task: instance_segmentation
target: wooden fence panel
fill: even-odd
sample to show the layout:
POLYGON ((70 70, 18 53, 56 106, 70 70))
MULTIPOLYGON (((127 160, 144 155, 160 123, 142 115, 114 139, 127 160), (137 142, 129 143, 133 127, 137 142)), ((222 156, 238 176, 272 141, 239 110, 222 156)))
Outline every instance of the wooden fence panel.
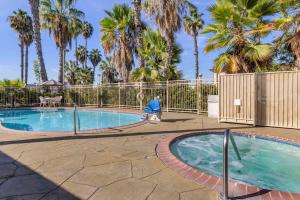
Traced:
POLYGON ((253 124, 255 119, 254 117, 255 113, 255 103, 252 97, 255 96, 255 91, 253 86, 255 82, 254 79, 254 74, 244 74, 240 75, 221 75, 219 81, 220 82, 219 86, 220 108, 220 122, 229 122, 249 124, 253 124), (235 106, 234 103, 235 99, 240 99, 241 105, 240 107, 235 106))
POLYGON ((253 74, 220 75, 220 80, 219 90, 220 98, 220 122, 230 122, 250 124, 265 126, 292 128, 300 129, 300 72, 296 72, 281 72, 253 74), (241 104, 240 109, 234 105, 234 99, 241 99, 241 104))
POLYGON ((280 127, 287 128, 300 128, 299 107, 300 95, 300 88, 299 84, 300 78, 300 72, 278 72, 272 73, 257 74, 257 125, 266 126, 280 127))

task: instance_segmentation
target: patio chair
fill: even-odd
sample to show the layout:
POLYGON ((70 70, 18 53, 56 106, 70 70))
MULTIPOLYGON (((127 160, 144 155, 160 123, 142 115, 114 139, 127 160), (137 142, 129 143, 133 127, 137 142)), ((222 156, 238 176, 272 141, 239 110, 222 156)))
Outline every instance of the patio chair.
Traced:
POLYGON ((48 103, 47 99, 41 96, 39 97, 40 101, 40 107, 44 107, 48 105, 48 103))
POLYGON ((147 109, 143 112, 147 113, 147 117, 149 120, 156 121, 161 121, 161 115, 162 113, 160 104, 159 97, 155 98, 155 99, 150 101, 148 105, 147 103, 147 109))
POLYGON ((60 106, 62 100, 62 96, 58 96, 51 99, 51 104, 53 107, 60 106))

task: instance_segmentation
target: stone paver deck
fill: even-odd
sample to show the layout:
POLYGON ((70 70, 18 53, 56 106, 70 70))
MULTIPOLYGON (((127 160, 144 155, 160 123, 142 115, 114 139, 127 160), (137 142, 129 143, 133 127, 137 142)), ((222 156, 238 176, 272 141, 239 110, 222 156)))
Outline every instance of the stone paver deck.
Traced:
POLYGON ((196 200, 212 200, 217 199, 218 194, 204 186, 184 178, 162 164, 155 154, 155 148, 159 141, 167 135, 184 131, 195 131, 205 129, 214 129, 227 127, 245 130, 254 130, 285 137, 300 138, 300 131, 282 129, 262 128, 252 128, 230 124, 218 124, 216 120, 194 114, 180 113, 165 113, 163 117, 165 121, 157 124, 149 124, 124 130, 116 130, 100 132, 95 134, 78 136, 63 136, 57 135, 37 136, 8 134, 4 132, 0 134, 0 199, 13 200, 36 200, 40 199, 51 200, 87 199, 98 200, 196 200))

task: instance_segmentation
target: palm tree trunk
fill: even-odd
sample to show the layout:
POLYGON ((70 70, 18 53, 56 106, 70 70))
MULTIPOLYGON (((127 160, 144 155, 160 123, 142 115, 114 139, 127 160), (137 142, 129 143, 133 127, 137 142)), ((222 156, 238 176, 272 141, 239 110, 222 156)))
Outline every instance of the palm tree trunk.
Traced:
MULTIPOLYGON (((143 44, 142 31, 141 12, 142 7, 141 4, 141 0, 133 0, 134 15, 135 31, 136 45, 137 49, 142 48, 143 44)), ((142 55, 138 53, 140 65, 141 68, 145 66, 145 63, 144 59, 142 55)))
POLYGON ((59 69, 58 78, 58 82, 63 83, 63 72, 64 56, 64 48, 60 47, 59 50, 59 69))
POLYGON ((29 48, 27 44, 25 47, 25 83, 27 86, 28 80, 28 57, 29 51, 28 50, 29 48))
POLYGON ((24 42, 21 38, 20 51, 21 49, 21 62, 20 66, 21 74, 21 81, 24 82, 24 42))
MULTIPOLYGON (((78 45, 78 41, 76 36, 75 41, 75 51, 77 51, 78 45)), ((77 56, 75 56, 76 62, 77 67, 78 65, 78 60, 77 56)))
POLYGON ((292 51, 295 57, 295 66, 299 71, 300 69, 300 22, 299 22, 295 33, 293 37, 290 41, 292 51))
POLYGON ((199 73, 199 55, 198 50, 197 35, 195 34, 193 34, 194 44, 194 48, 195 64, 195 76, 196 80, 198 78, 200 74, 199 73))
POLYGON ((174 38, 173 34, 168 34, 166 38, 167 44, 167 55, 165 67, 164 72, 166 81, 167 80, 169 80, 169 70, 172 62, 173 52, 173 44, 174 38))
POLYGON ((36 51, 38 57, 41 73, 41 78, 43 82, 47 81, 48 79, 46 70, 43 56, 41 40, 40 29, 39 9, 39 0, 29 0, 30 8, 31 6, 31 11, 33 18, 33 24, 34 34, 33 34, 36 51))
POLYGON ((298 69, 296 70, 300 70, 300 57, 297 57, 295 61, 295 67, 298 69))
POLYGON ((93 79, 92 80, 94 84, 95 78, 95 73, 96 67, 97 66, 93 65, 93 79))
POLYGON ((86 56, 85 63, 85 67, 87 67, 87 62, 88 58, 87 55, 88 57, 87 52, 87 38, 85 38, 85 45, 86 53, 85 51, 86 56))

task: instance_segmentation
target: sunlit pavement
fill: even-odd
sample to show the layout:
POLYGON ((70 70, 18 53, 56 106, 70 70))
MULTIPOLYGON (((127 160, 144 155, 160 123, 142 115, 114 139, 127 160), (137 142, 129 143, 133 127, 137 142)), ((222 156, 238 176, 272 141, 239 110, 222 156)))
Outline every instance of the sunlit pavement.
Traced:
POLYGON ((209 119, 205 116, 185 113, 164 113, 162 123, 148 124, 124 130, 114 130, 79 136, 62 136, 58 135, 46 136, 13 135, 1 132, 0 151, 0 199, 20 200, 53 199, 83 199, 116 200, 197 200, 201 199, 205 200, 216 199, 218 194, 212 190, 184 178, 164 166, 156 156, 155 151, 156 144, 167 135, 183 131, 195 131, 203 129, 221 129, 229 127, 235 130, 248 131, 257 131, 273 135, 294 138, 300 138, 299 130, 263 128, 254 128, 240 125, 228 124, 218 124, 216 119, 209 119))

